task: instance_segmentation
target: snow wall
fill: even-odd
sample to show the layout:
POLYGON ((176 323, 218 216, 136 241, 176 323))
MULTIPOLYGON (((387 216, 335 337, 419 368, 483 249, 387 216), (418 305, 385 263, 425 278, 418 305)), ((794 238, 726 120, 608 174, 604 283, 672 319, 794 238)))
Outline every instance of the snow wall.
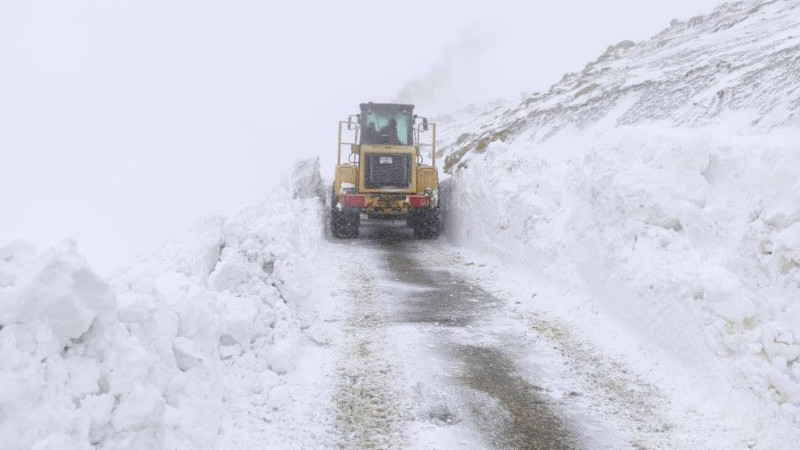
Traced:
POLYGON ((710 357, 727 361, 751 390, 795 416, 800 402, 800 307, 797 301, 800 276, 800 181, 795 172, 800 162, 800 137, 797 133, 744 136, 705 130, 681 133, 671 130, 621 129, 596 141, 580 159, 557 163, 513 144, 493 143, 483 158, 472 159, 469 168, 453 175, 446 196, 447 236, 456 243, 501 254, 532 273, 545 274, 554 282, 582 284, 599 307, 648 341, 656 341, 676 356, 703 366, 710 357))
POLYGON ((239 397, 229 390, 249 388, 249 401, 278 408, 287 398, 282 386, 285 375, 293 373, 295 356, 314 333, 313 318, 307 313, 309 300, 306 277, 315 270, 313 257, 323 237, 322 184, 316 159, 297 163, 290 187, 229 216, 203 218, 190 232, 176 237, 159 253, 103 280, 78 253, 74 241, 42 252, 25 242, 13 242, 0 248, 0 441, 5 449, 89 449, 216 448, 231 425, 224 416, 223 402, 239 397))
MULTIPOLYGON (((754 407, 797 426, 800 422, 800 177, 800 125, 798 111, 800 48, 797 39, 800 10, 796 2, 750 1, 724 4, 710 15, 674 24, 648 42, 613 47, 579 74, 568 74, 546 94, 537 94, 521 105, 495 104, 446 117, 442 135, 448 143, 450 178, 443 187, 447 237, 457 244, 501 255, 512 265, 563 287, 558 300, 542 307, 556 309, 574 325, 592 326, 595 313, 608 317, 645 347, 658 348, 675 361, 758 398, 754 407)), ((614 330, 594 329, 594 339, 614 347, 614 330)), ((644 369, 658 372, 657 361, 644 369)), ((689 387, 683 395, 698 394, 689 387)))

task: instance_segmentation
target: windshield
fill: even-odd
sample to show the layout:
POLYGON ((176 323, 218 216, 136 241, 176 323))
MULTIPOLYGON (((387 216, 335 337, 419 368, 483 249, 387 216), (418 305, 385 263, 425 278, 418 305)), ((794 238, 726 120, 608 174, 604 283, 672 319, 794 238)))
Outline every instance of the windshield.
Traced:
POLYGON ((362 112, 362 124, 361 143, 368 145, 393 145, 408 146, 413 145, 413 138, 411 118, 410 112, 406 110, 384 111, 371 110, 362 112))

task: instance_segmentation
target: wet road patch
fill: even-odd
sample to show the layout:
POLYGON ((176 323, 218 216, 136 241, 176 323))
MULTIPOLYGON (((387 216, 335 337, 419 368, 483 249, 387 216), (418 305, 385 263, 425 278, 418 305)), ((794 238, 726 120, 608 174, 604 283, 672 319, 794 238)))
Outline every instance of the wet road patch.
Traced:
MULTIPOLYGON (((434 267, 417 256, 426 242, 402 240, 387 232, 371 242, 383 249, 385 265, 391 283, 384 286, 391 304, 389 320, 396 323, 439 325, 428 329, 429 350, 435 353, 456 370, 450 384, 441 388, 458 397, 457 403, 464 406, 476 427, 482 433, 484 444, 494 448, 525 449, 569 449, 577 447, 576 441, 564 419, 556 411, 556 406, 539 387, 532 384, 521 375, 512 358, 500 347, 475 345, 475 340, 485 340, 487 333, 483 328, 491 325, 497 317, 496 311, 504 302, 447 267, 434 267)), ((449 407, 439 411, 445 419, 439 421, 443 426, 457 418, 449 407)))
POLYGON ((447 270, 436 270, 420 266, 419 262, 403 252, 402 246, 393 245, 395 251, 387 254, 387 266, 397 281, 410 285, 415 288, 404 292, 395 321, 411 323, 427 323, 445 326, 463 327, 471 324, 486 314, 488 309, 499 306, 500 302, 480 287, 466 282, 447 270))
POLYGON ((450 350, 460 360, 461 372, 457 377, 465 386, 489 396, 494 402, 482 401, 480 395, 473 401, 472 408, 478 426, 489 439, 491 444, 499 448, 522 449, 548 449, 552 450, 576 448, 576 444, 564 421, 556 412, 540 388, 526 381, 517 371, 516 367, 507 355, 495 348, 466 345, 453 345, 450 350))

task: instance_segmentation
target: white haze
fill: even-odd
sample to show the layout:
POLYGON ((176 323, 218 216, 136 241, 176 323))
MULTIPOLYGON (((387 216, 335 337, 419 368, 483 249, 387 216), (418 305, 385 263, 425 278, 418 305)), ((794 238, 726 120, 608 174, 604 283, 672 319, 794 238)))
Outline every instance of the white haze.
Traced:
POLYGON ((718 2, 709 0, 648 2, 614 0, 598 3, 585 0, 521 2, 508 1, 435 3, 417 0, 391 4, 364 1, 304 3, 249 1, 40 1, 8 0, 0 1, 0 242, 22 237, 44 247, 72 237, 94 265, 105 271, 151 248, 201 215, 222 212, 256 199, 278 186, 296 158, 319 155, 326 171, 334 163, 336 121, 355 110, 360 101, 416 101, 420 114, 431 115, 469 103, 545 89, 565 72, 578 70, 610 45, 624 39, 642 40, 660 31, 674 17, 687 18, 708 10, 718 2))

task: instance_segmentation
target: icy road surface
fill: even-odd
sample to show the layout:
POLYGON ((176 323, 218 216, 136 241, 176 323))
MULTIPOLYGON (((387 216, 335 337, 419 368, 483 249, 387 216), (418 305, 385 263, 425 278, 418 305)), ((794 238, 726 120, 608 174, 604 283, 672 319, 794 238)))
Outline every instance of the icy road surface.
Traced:
POLYGON ((654 448, 671 441, 669 424, 662 417, 664 402, 657 389, 631 375, 623 365, 596 353, 591 346, 577 341, 557 325, 516 312, 516 304, 495 296, 479 282, 481 265, 466 261, 443 240, 429 241, 414 240, 409 230, 398 224, 364 222, 360 239, 335 242, 348 292, 343 297, 343 341, 338 351, 333 400, 335 448, 502 448, 537 449, 596 448, 654 448))

